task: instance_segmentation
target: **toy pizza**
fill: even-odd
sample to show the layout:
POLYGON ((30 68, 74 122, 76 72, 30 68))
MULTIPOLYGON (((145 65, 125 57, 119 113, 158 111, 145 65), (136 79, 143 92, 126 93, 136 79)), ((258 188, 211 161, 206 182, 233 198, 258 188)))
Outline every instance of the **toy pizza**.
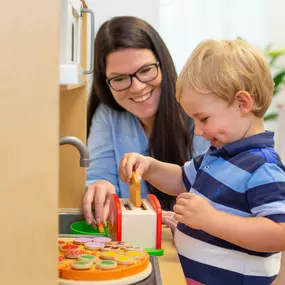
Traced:
POLYGON ((114 284, 119 285, 124 285, 133 284, 146 278, 151 274, 152 268, 149 260, 149 256, 142 248, 134 246, 126 242, 113 241, 107 237, 98 237, 90 238, 81 237, 73 239, 65 238, 58 239, 58 263, 59 285, 110 285, 114 284))

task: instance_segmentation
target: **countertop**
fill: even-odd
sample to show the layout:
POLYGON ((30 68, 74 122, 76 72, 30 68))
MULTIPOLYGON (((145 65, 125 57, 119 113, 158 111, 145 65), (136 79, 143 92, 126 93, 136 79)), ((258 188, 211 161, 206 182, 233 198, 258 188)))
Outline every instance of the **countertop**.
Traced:
POLYGON ((171 230, 167 227, 163 225, 162 232, 162 246, 164 249, 164 255, 159 257, 158 258, 162 282, 163 285, 171 285, 175 284, 180 285, 185 285, 186 283, 182 268, 179 259, 175 246, 173 242, 173 238, 171 230))

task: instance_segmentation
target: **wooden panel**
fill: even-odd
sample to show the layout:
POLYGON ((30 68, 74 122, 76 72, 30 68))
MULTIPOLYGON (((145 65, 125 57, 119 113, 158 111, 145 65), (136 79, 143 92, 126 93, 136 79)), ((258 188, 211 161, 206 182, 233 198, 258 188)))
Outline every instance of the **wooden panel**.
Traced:
MULTIPOLYGON (((59 205, 60 208, 80 208, 81 204, 81 200, 85 187, 85 168, 81 168, 79 163, 80 157, 79 152, 75 147, 68 145, 64 145, 60 147, 60 182, 59 205)), ((61 91, 60 100, 60 136, 75 136, 85 142, 86 132, 86 87, 85 86, 64 92, 61 91)))
MULTIPOLYGON (((60 146, 60 182, 59 205, 60 208, 80 208, 82 196, 85 189, 85 168, 80 168, 79 163, 79 153, 77 149, 68 145, 60 146)), ((86 85, 86 79, 84 75, 83 79, 85 83, 76 87, 78 88, 73 88, 69 86, 60 88, 60 136, 76 136, 84 142, 86 142, 86 100, 87 96, 86 85)), ((86 69, 87 57, 86 52, 87 32, 87 16, 84 12, 82 23, 82 65, 83 69, 86 69)), ((87 7, 84 1, 82 1, 85 8, 87 7)))
POLYGON ((57 211, 58 207, 59 151, 59 90, 58 86, 59 70, 59 0, 42 1, 26 0, 24 1, 1 1, 0 47, 1 45, 0 62, 0 122, 1 138, 0 142, 1 158, 0 170, 1 192, 1 205, 0 209, 1 225, 1 234, 0 238, 1 250, 0 273, 0 284, 10 285, 14 284, 29 285, 47 285, 56 284, 57 276, 57 238, 58 220, 57 211))

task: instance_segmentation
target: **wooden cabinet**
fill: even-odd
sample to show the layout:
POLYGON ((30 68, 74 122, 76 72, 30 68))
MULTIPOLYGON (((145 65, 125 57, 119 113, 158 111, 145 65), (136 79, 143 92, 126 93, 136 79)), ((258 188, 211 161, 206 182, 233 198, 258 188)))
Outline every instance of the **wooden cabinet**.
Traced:
MULTIPOLYGON (((86 143, 86 114, 87 88, 86 77, 84 74, 83 79, 83 84, 79 85, 66 85, 60 87, 60 136, 74 136, 86 143)), ((85 190, 85 168, 81 168, 79 165, 79 158, 80 158, 78 150, 72 146, 68 145, 60 146, 60 178, 59 201, 59 208, 80 208, 82 195, 85 190)), ((85 71, 87 67, 87 16, 84 12, 82 19, 82 49, 81 51, 82 67, 85 71)), ((85 2, 83 1, 83 7, 87 8, 85 2)))
MULTIPOLYGON (((60 42, 60 1, 56 0, 42 1, 26 0, 24 1, 4 1, 1 5, 1 20, 0 33, 1 37, 0 58, 0 120, 1 138, 0 142, 1 160, 0 168, 1 194, 1 205, 0 209, 1 225, 1 235, 0 240, 2 257, 0 263, 0 284, 11 285, 19 284, 24 285, 57 285, 57 246, 58 224, 58 206, 71 207, 79 206, 85 182, 85 170, 79 167, 79 152, 74 148, 67 145, 59 147, 59 135, 75 136, 84 141, 86 136, 86 83, 83 77, 83 85, 71 86, 59 86, 60 42)), ((82 26, 83 31, 82 40, 82 62, 86 68, 86 17, 84 14, 82 26)))
POLYGON ((23 1, 1 1, 0 50, 0 123, 1 136, 0 143, 1 160, 0 169, 0 182, 1 204, 0 211, 1 223, 0 238, 1 250, 0 273, 0 284, 11 285, 55 285, 57 280, 57 248, 59 169, 59 78, 59 12, 59 0, 42 1, 25 0, 23 1))

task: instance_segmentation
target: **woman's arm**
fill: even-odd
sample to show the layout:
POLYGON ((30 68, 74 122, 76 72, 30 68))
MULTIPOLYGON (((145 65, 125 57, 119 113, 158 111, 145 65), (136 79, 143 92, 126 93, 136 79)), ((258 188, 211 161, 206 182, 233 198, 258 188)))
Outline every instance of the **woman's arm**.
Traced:
POLYGON ((115 193, 119 194, 118 175, 113 141, 112 136, 112 122, 110 121, 111 115, 108 113, 112 111, 105 106, 101 104, 97 109, 93 117, 88 141, 88 147, 90 155, 90 165, 87 170, 86 183, 86 190, 82 199, 82 209, 86 222, 95 228, 102 221, 104 225, 109 212, 109 196, 111 193, 115 193), (93 207, 95 210, 95 217, 93 216, 92 209, 93 207))
POLYGON ((90 155, 90 165, 87 169, 86 174, 86 186, 100 180, 105 180, 110 182, 115 188, 117 193, 119 193, 118 174, 113 141, 112 134, 112 126, 110 120, 110 116, 109 112, 112 111, 107 107, 101 104, 97 109, 93 117, 89 136, 88 141, 88 147, 90 155))

